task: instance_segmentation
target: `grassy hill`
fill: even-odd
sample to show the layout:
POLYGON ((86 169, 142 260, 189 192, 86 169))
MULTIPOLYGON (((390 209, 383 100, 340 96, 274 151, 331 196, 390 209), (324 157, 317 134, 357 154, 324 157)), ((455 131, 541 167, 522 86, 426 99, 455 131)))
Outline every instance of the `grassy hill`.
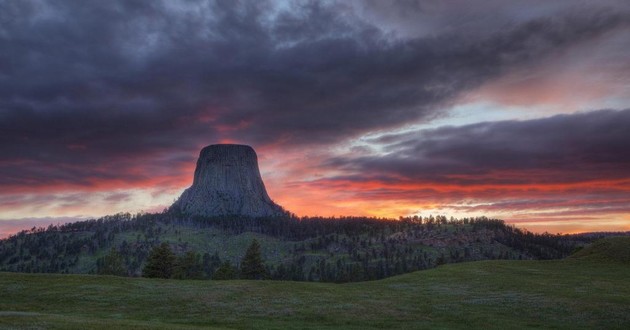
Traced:
POLYGON ((571 256, 571 258, 607 262, 611 262, 630 263, 630 237, 624 236, 626 237, 611 237, 599 240, 588 246, 580 250, 571 256))
POLYGON ((214 218, 191 218, 176 214, 165 213, 136 215, 122 214, 86 221, 25 231, 0 241, 0 271, 9 271, 31 273, 58 273, 101 274, 106 257, 114 253, 120 257, 124 273, 130 276, 140 276, 150 250, 164 242, 179 256, 192 252, 203 269, 203 278, 212 278, 218 266, 225 261, 237 267, 245 251, 254 238, 260 243, 262 256, 273 279, 337 282, 372 280, 429 268, 446 263, 492 259, 555 259, 566 257, 571 251, 593 239, 582 237, 530 233, 508 225, 501 220, 484 218, 447 219, 443 216, 423 218, 410 218, 397 221, 369 218, 244 218, 236 217, 214 218))
POLYGON ((600 255, 618 256, 630 248, 630 238, 605 240, 584 249, 575 257, 562 260, 484 261, 452 264, 377 281, 341 284, 274 281, 186 281, 82 275, 0 273, 0 328, 22 327, 29 328, 145 328, 149 329, 206 328, 328 329, 421 328, 484 328, 495 329, 535 327, 577 329, 597 328, 630 329, 630 263, 584 256, 600 255))

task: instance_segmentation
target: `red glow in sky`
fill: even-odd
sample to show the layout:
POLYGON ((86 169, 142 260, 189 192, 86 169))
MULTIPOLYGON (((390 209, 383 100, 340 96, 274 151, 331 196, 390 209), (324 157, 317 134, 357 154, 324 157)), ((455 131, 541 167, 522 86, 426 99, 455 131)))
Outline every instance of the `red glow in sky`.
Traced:
POLYGON ((169 206, 192 181, 196 157, 203 146, 219 143, 251 144, 258 153, 262 175, 272 199, 297 215, 361 215, 394 218, 398 216, 440 214, 458 217, 485 215, 500 218, 536 232, 630 231, 630 62, 630 2, 618 0, 577 3, 573 1, 489 1, 416 6, 409 2, 333 1, 288 5, 282 1, 270 1, 263 6, 231 3, 214 8, 166 2, 150 6, 141 4, 129 12, 107 3, 84 4, 23 0, 21 6, 0 2, 0 11, 13 13, 1 19, 0 49, 9 50, 0 55, 0 236, 30 226, 123 212, 158 211, 169 206))

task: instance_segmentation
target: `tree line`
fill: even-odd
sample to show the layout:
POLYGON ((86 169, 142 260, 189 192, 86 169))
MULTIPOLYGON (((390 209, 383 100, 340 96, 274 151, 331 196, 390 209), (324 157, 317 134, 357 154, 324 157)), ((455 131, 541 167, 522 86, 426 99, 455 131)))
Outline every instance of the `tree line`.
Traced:
POLYGON ((166 243, 174 256, 168 273, 170 278, 248 278, 247 272, 242 269, 245 250, 228 253, 220 248, 209 248, 207 243, 214 239, 237 237, 245 233, 254 233, 264 240, 257 242, 266 279, 342 282, 377 279, 454 262, 490 259, 552 259, 565 257, 575 249, 597 238, 590 235, 568 235, 536 234, 511 226, 500 220, 483 217, 456 219, 443 216, 413 217, 402 217, 396 220, 390 219, 358 217, 300 217, 290 216, 278 218, 218 217, 191 217, 171 212, 153 214, 121 214, 56 226, 26 230, 0 241, 0 270, 26 272, 86 273, 132 276, 146 276, 152 255, 166 243), (208 233, 219 236, 193 240, 190 233, 208 233))

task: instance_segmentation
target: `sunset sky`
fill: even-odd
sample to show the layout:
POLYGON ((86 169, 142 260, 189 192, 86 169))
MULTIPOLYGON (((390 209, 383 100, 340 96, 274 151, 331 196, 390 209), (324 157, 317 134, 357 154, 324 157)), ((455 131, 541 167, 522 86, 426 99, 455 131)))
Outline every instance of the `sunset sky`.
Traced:
POLYGON ((269 195, 278 203, 298 215, 362 215, 395 218, 408 215, 485 216, 500 218, 535 232, 630 231, 630 0, 566 1, 379 1, 82 1, 9 0, 0 2, 0 237, 36 225, 72 221, 121 212, 160 211, 169 206, 192 181, 196 158, 202 146, 219 143, 239 143, 254 146, 269 195))

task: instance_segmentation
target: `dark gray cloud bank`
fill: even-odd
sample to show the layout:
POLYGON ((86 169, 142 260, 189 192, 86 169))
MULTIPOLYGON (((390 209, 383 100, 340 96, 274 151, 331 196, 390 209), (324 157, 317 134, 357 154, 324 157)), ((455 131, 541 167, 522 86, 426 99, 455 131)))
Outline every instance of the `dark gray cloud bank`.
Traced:
MULTIPOLYGON (((627 7, 611 1, 603 5, 564 5, 521 16, 503 10, 495 26, 488 18, 459 16, 457 8, 439 7, 440 19, 433 19, 420 34, 391 32, 391 18, 406 12, 430 13, 437 3, 399 2, 381 12, 378 3, 315 2, 217 1, 36 1, 18 0, 0 2, 0 185, 7 187, 34 187, 68 182, 88 186, 102 180, 142 181, 149 175, 166 175, 179 166, 190 163, 200 146, 226 139, 261 146, 295 147, 334 144, 362 133, 394 127, 443 115, 440 111, 464 92, 506 73, 630 25, 627 7)), ((610 130, 618 126, 619 120, 604 122, 594 130, 578 132, 574 142, 593 148, 586 159, 575 159, 570 145, 539 140, 552 134, 544 127, 562 119, 556 118, 524 123, 487 123, 459 128, 444 128, 417 138, 430 140, 419 142, 408 136, 394 137, 399 153, 434 159, 421 164, 437 175, 471 161, 480 172, 490 165, 481 159, 491 159, 514 169, 554 165, 553 154, 590 164, 622 161, 626 165, 627 156, 612 155, 628 140, 624 133, 610 130), (609 147, 600 152, 596 150, 602 143, 609 147)), ((366 169, 387 167, 413 178, 415 169, 396 157, 381 160, 359 159, 354 166, 366 169)), ((627 112, 601 112, 602 116, 626 116, 627 112)), ((590 115, 571 116, 578 122, 590 115)))
MULTIPOLYGON (((386 155, 355 157, 339 157, 326 160, 325 166, 357 174, 357 180, 365 180, 370 177, 363 173, 371 173, 384 182, 418 182, 423 183, 469 185, 487 184, 508 185, 565 183, 630 179, 630 154, 627 149, 630 144, 630 109, 620 111, 604 110, 568 115, 560 115, 535 120, 486 122, 456 127, 449 126, 406 133, 385 135, 375 139, 373 143, 383 145, 386 155)), ((351 175, 340 179, 347 180, 351 175)))

